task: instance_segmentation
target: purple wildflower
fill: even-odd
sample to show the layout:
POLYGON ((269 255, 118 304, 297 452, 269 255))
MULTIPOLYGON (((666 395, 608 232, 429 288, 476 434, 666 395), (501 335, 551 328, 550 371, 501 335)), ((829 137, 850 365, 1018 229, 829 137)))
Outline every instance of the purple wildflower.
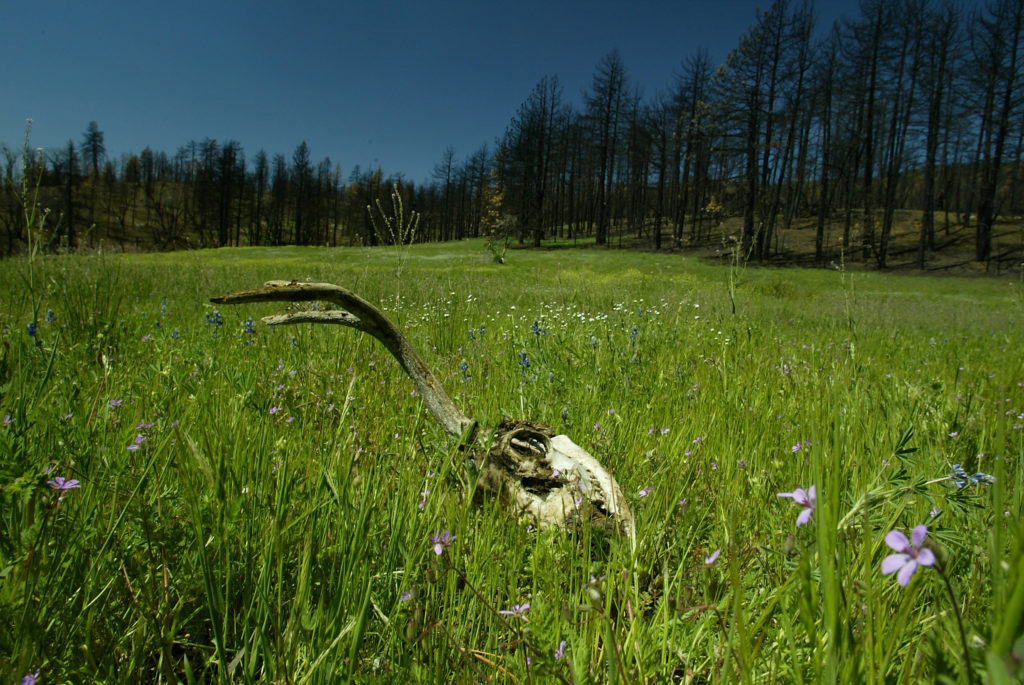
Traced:
POLYGON ((431 543, 433 543, 433 550, 436 555, 441 556, 444 552, 445 549, 449 548, 456 537, 448 531, 443 531, 445 532, 436 534, 430 538, 431 543))
POLYGON ((417 506, 421 510, 425 507, 428 495, 430 494, 430 490, 425 490, 420 492, 421 499, 417 506))
POLYGON ((78 480, 74 479, 68 480, 61 476, 57 476, 53 480, 47 481, 47 484, 54 490, 62 493, 75 488, 80 488, 80 484, 78 480))
POLYGON ((562 640, 559 645, 559 647, 555 650, 554 655, 556 662, 560 660, 564 657, 565 653, 566 641, 562 640))
POLYGON ((575 500, 574 505, 575 507, 579 508, 584 501, 584 497, 586 490, 585 486, 582 481, 576 481, 574 485, 579 492, 580 493, 579 498, 575 500))
POLYGON ((885 536, 885 543, 897 553, 886 556, 881 563, 881 571, 884 576, 898 571, 897 578, 900 585, 905 587, 909 583, 918 566, 933 566, 937 559, 931 549, 922 546, 927 535, 928 529, 926 525, 922 524, 915 527, 912 531, 912 543, 902 531, 892 530, 885 536))
POLYGON ((717 549, 710 555, 705 557, 704 560, 705 565, 709 567, 713 565, 716 561, 721 553, 721 549, 717 549))
POLYGON ((500 610, 498 614, 516 617, 523 617, 530 607, 529 603, 520 605, 516 604, 509 610, 500 610))
POLYGON ((808 490, 797 488, 792 492, 782 493, 777 494, 778 497, 786 497, 791 498, 797 503, 801 505, 803 509, 797 518, 796 523, 797 527, 804 525, 808 522, 816 506, 816 489, 813 484, 808 490))
POLYGON ((639 491, 638 495, 640 498, 644 498, 648 496, 654 489, 653 484, 639 491))
POLYGON ((272 406, 269 411, 270 414, 273 415, 281 411, 282 409, 281 407, 273 406, 272 406))
POLYGON ((42 669, 37 669, 36 673, 31 673, 27 674, 23 677, 21 681, 21 685, 35 685, 38 677, 42 669))

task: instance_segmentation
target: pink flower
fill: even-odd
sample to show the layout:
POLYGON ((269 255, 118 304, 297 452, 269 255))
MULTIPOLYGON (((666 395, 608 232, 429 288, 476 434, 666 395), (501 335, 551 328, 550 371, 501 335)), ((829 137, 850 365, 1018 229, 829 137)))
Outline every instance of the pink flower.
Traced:
POLYGON ((79 481, 75 479, 67 480, 64 477, 58 476, 51 480, 46 482, 53 490, 64 493, 68 490, 81 487, 79 481))
POLYGON ((898 571, 897 580, 901 586, 907 586, 919 565, 929 567, 935 564, 936 558, 931 549, 922 546, 928 531, 926 524, 917 525, 912 531, 911 542, 901 531, 893 530, 886 535, 885 543, 897 553, 887 556, 881 563, 881 571, 884 576, 898 571))
POLYGON ((443 531, 445 532, 436 534, 430 538, 431 543, 433 543, 433 550, 436 555, 441 556, 447 548, 451 546, 456 537, 448 531, 443 531))
POLYGON ((804 525, 808 522, 816 506, 816 489, 813 485, 807 490, 796 488, 793 492, 781 493, 776 494, 780 497, 792 498, 797 503, 801 505, 803 509, 797 518, 796 523, 797 527, 804 525))
POLYGON ((498 614, 516 617, 523 617, 530 607, 530 603, 527 603, 522 605, 516 604, 509 610, 500 610, 498 614))

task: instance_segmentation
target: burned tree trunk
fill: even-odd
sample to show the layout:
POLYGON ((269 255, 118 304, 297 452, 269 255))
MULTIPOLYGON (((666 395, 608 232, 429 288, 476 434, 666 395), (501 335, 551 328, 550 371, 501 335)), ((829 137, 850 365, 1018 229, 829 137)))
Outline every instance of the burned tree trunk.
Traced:
POLYGON ((313 323, 344 325, 371 334, 388 349, 411 379, 430 413, 446 431, 466 445, 480 474, 477 484, 479 490, 494 493, 512 515, 527 517, 538 525, 566 528, 585 523, 634 539, 634 520, 621 490, 614 478, 595 458, 564 435, 556 435, 549 426, 535 422, 504 420, 489 439, 479 431, 477 421, 465 415, 457 406, 396 326, 371 304, 351 291, 333 284, 270 281, 262 288, 211 298, 215 304, 233 304, 272 301, 299 302, 328 301, 344 309, 294 311, 264 317, 263 321, 269 325, 313 323))

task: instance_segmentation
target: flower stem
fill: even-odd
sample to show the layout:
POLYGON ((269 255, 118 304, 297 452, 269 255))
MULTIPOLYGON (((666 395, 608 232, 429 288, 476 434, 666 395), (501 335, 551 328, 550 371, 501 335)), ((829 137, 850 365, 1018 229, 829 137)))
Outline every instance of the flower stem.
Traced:
POLYGON ((958 627, 964 655, 964 661, 966 666, 969 683, 977 683, 973 670, 965 632, 959 608, 953 588, 944 569, 937 563, 935 567, 944 582, 947 592, 949 596, 958 627))

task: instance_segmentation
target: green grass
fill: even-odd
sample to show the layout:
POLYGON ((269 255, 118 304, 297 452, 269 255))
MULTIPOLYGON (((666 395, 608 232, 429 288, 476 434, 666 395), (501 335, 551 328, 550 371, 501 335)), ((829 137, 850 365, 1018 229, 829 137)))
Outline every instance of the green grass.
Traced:
POLYGON ((1024 603, 1020 482, 1024 482, 1024 297, 1019 285, 1002 281, 892 277, 884 274, 718 268, 676 256, 597 250, 508 251, 504 267, 491 263, 482 241, 391 249, 260 248, 109 257, 45 257, 0 263, 0 417, 0 566, 0 679, 7 683, 40 669, 40 682, 552 682, 908 682, 969 677, 957 617, 961 617, 974 676, 1012 678, 1024 603), (637 518, 637 547, 592 530, 540 531, 509 517, 491 500, 473 502, 473 477, 456 445, 431 420, 395 361, 370 337, 339 327, 268 328, 257 322, 273 305, 221 309, 218 326, 208 297, 291 278, 338 283, 375 302, 396 320, 459 405, 487 426, 507 416, 551 423, 614 471, 637 518), (887 531, 923 524, 940 564, 919 570, 905 589, 879 571, 887 531), (814 484, 819 498, 808 526, 794 526, 800 507, 776 494, 814 484), (957 488, 947 479, 953 464, 996 475, 996 484, 957 488), (456 539, 441 557, 433 553, 430 537, 447 529, 456 539), (45 482, 59 475, 82 485, 59 496, 45 482), (529 603, 522 617, 497 613, 529 603))

